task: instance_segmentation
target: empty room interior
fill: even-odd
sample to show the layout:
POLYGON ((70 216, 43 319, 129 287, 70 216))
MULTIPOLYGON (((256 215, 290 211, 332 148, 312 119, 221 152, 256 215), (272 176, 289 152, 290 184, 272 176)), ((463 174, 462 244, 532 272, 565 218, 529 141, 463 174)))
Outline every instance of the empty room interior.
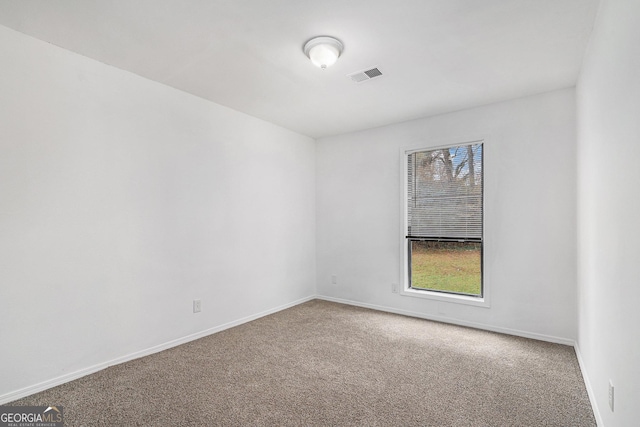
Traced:
POLYGON ((637 268, 640 257, 640 0, 631 0, 217 1, 0 0, 0 405, 61 405, 69 425, 109 425, 85 408, 109 414, 111 425, 156 425, 177 416, 182 425, 445 425, 457 426, 592 425, 613 427, 640 426, 640 299, 637 268))

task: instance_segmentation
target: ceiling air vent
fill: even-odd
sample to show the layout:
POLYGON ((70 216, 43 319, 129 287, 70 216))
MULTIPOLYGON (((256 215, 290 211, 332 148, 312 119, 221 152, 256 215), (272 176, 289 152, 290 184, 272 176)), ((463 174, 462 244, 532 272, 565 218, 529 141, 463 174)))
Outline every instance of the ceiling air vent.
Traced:
POLYGON ((377 77, 382 76, 382 72, 376 67, 357 72, 347 75, 351 80, 357 83, 361 83, 372 79, 377 77))

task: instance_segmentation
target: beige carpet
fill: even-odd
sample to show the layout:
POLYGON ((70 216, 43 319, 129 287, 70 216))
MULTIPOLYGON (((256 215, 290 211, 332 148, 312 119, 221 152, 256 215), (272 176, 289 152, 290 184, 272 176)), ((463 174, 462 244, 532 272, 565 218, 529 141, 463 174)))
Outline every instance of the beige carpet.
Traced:
POLYGON ((149 425, 158 426, 273 425, 372 426, 596 426, 574 351, 571 347, 449 325, 322 301, 315 300, 166 351, 106 369, 97 373, 14 402, 10 405, 63 405, 67 426, 118 426, 149 425))

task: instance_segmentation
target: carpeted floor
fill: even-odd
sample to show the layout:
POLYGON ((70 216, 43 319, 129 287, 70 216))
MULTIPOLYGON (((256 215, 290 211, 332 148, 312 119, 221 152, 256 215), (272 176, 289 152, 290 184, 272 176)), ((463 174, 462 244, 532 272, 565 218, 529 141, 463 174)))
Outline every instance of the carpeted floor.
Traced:
POLYGON ((14 402, 9 405, 60 405, 64 407, 66 426, 214 426, 218 425, 280 426, 284 425, 361 426, 568 426, 596 426, 574 351, 571 347, 449 325, 318 300, 314 300, 252 322, 149 356, 116 366, 14 402))

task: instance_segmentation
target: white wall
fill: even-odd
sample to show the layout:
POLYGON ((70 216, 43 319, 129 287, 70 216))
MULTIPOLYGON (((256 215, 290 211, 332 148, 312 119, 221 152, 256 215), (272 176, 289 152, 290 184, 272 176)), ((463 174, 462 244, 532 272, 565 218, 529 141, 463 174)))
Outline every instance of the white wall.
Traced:
POLYGON ((578 346, 601 424, 608 427, 640 425, 640 301, 638 267, 640 252, 640 101, 640 27, 640 3, 636 0, 603 0, 577 88, 578 126, 578 252, 579 323, 578 346), (608 403, 608 384, 610 379, 615 387, 615 412, 610 411, 608 403))
POLYGON ((320 140, 317 146, 317 287, 319 295, 398 311, 409 312, 427 317, 556 341, 571 343, 576 333, 575 122, 575 94, 573 88, 540 95, 320 140), (491 294, 491 307, 487 308, 433 301, 391 293, 391 283, 400 283, 400 147, 422 142, 426 147, 459 142, 482 136, 488 137, 485 147, 485 282, 491 294), (331 275, 337 275, 337 285, 331 284, 331 275))
POLYGON ((16 397, 40 383, 71 375, 115 359, 315 295, 315 142, 311 139, 248 116, 0 27, 1 76, 0 95, 0 402, 16 397), (192 299, 202 299, 202 314, 192 314, 192 299))

